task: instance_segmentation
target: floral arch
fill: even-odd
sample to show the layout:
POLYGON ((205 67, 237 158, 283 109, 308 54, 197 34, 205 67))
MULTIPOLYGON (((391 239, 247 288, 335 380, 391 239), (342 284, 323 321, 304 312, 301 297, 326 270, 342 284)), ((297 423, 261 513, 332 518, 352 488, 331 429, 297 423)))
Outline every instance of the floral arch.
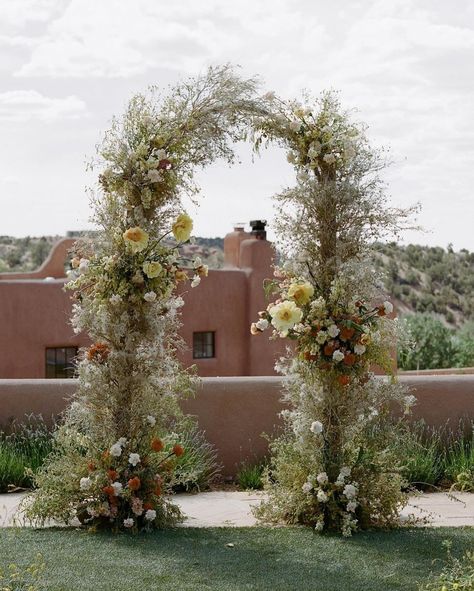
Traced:
POLYGON ((179 309, 184 302, 175 293, 176 284, 190 280, 194 288, 208 272, 200 260, 188 261, 194 273, 189 277, 178 247, 190 237, 193 222, 182 208, 182 195, 196 196, 194 171, 222 158, 234 162, 233 143, 250 137, 257 151, 265 142, 277 142, 287 148, 297 173, 297 186, 279 195, 281 249, 289 261, 269 288, 278 291, 278 298, 251 328, 256 335, 272 325, 275 336, 297 340, 297 357, 289 356, 284 366, 291 375, 286 395, 291 404, 284 439, 275 443, 268 503, 259 511, 263 519, 299 521, 321 529, 336 529, 349 533, 359 525, 388 524, 401 501, 399 479, 387 476, 379 444, 386 435, 382 428, 370 437, 393 397, 401 401, 405 394, 398 385, 376 383, 370 374, 370 363, 387 364, 387 339, 392 339, 396 331, 384 315, 390 305, 371 305, 379 296, 365 261, 369 242, 386 230, 398 229, 406 213, 385 208, 377 173, 381 161, 369 148, 361 127, 351 123, 333 94, 325 94, 310 107, 280 100, 271 93, 260 96, 256 79, 243 80, 228 66, 210 69, 206 75, 183 82, 163 98, 154 87, 148 96, 134 96, 121 120, 116 118, 98 149, 99 183, 93 196, 94 220, 101 229, 96 243, 78 242, 69 287, 76 296, 73 321, 76 331, 87 331, 94 344, 83 352, 79 367, 79 388, 56 435, 56 449, 38 478, 39 490, 27 501, 27 515, 38 523, 50 518, 71 524, 137 530, 167 526, 181 517, 167 495, 180 478, 179 461, 184 452, 180 437, 178 397, 193 392, 195 377, 177 363, 179 309))

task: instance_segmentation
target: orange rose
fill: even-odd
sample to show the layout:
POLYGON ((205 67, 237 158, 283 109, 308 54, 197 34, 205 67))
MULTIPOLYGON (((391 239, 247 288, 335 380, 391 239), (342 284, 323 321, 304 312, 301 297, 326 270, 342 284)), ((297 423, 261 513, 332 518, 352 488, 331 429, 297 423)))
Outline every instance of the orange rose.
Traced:
POLYGON ((115 491, 113 487, 109 485, 110 486, 106 486, 102 489, 104 493, 108 495, 110 497, 114 496, 115 492, 115 491))
POLYGON ((182 456, 184 453, 184 448, 179 444, 175 444, 173 447, 173 453, 178 457, 182 456))
POLYGON ((338 376, 338 383, 343 386, 347 386, 350 382, 350 377, 347 375, 342 375, 338 376))
POLYGON ((340 336, 339 334, 340 339, 345 341, 350 340, 354 336, 355 330, 356 329, 348 327, 344 327, 341 329, 340 336))
POLYGON ((128 482, 128 486, 130 490, 135 491, 139 489, 141 485, 141 481, 140 480, 138 477, 132 477, 128 482))
POLYGON ((353 366, 356 361, 356 356, 352 353, 347 353, 344 358, 343 363, 347 366, 353 366))
POLYGON ((335 346, 330 344, 326 344, 323 349, 324 355, 328 356, 332 356, 335 350, 335 346))
POLYGON ((151 510, 155 507, 154 506, 153 503, 149 502, 145 502, 143 505, 143 507, 144 511, 151 510))
POLYGON ((158 486, 156 487, 154 492, 155 496, 161 496, 162 492, 162 489, 160 485, 156 485, 158 486))
POLYGON ((164 445, 161 439, 157 438, 153 438, 151 442, 151 448, 153 451, 158 452, 162 451, 164 447, 164 445))
POLYGON ((116 470, 110 469, 107 471, 107 475, 109 479, 113 481, 117 480, 118 476, 118 472, 116 470))
POLYGON ((87 467, 90 472, 94 471, 96 468, 96 467, 95 463, 91 461, 92 462, 89 462, 87 467))
POLYGON ((109 348, 105 343, 96 343, 89 348, 86 355, 88 360, 98 363, 102 363, 106 362, 111 350, 109 348))

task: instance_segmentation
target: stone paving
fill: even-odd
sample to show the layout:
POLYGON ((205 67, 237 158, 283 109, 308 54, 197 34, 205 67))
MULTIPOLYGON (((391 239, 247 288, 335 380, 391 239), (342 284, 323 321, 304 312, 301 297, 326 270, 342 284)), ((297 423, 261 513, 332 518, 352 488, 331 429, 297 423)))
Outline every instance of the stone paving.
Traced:
MULTIPOLYGON (((215 491, 196 494, 178 494, 173 498, 187 517, 183 525, 185 527, 210 527, 241 526, 248 527, 256 525, 256 520, 250 511, 252 507, 259 504, 264 497, 263 493, 256 492, 220 491, 215 491)), ((445 493, 430 493, 411 497, 409 505, 402 511, 401 516, 403 522, 411 515, 426 520, 426 525, 435 526, 474 526, 474 493, 456 493, 452 495, 445 493)), ((13 524, 13 520, 23 495, 16 493, 5 495, 0 495, 0 527, 5 527, 13 524)))

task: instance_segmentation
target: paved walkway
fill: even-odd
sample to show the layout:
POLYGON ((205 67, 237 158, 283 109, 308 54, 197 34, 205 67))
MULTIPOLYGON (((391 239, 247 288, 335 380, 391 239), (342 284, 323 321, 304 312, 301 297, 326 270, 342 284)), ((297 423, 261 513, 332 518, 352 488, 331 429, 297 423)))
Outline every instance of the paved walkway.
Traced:
MULTIPOLYGON (((251 507, 259 504, 264 497, 262 493, 254 492, 234 492, 217 491, 197 494, 181 494, 174 497, 175 502, 180 506, 187 518, 183 525, 187 527, 255 526, 257 522, 251 512, 251 507)), ((401 519, 405 520, 411 515, 426 519, 427 525, 436 526, 474 526, 474 494, 468 493, 455 493, 456 500, 450 495, 443 493, 430 493, 411 497, 409 505, 401 512, 401 519)), ((23 494, 0 495, 0 527, 11 526, 23 494)))

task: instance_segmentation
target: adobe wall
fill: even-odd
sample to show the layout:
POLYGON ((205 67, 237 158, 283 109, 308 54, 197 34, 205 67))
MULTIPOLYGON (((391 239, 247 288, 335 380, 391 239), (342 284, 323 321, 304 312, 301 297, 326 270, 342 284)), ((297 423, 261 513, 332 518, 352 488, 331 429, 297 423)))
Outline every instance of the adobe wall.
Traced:
MULTIPOLYGON (((196 415, 201 429, 205 430, 209 441, 215 445, 224 468, 223 473, 228 476, 234 475, 241 461, 255 462, 267 453, 267 442, 261 437, 262 433, 274 434, 282 425, 277 414, 284 408, 280 400, 282 378, 271 376, 260 377, 245 377, 203 378, 195 398, 181 402, 184 412, 196 415)), ((452 376, 401 376, 400 380, 411 388, 418 399, 411 420, 425 419, 428 425, 439 427, 449 424, 456 428, 462 418, 474 421, 474 375, 456 375, 452 376)), ((74 391, 77 386, 77 380, 0 380, 0 425, 12 418, 20 419, 27 413, 41 414, 47 419, 61 412, 66 407, 66 400, 74 391)))

